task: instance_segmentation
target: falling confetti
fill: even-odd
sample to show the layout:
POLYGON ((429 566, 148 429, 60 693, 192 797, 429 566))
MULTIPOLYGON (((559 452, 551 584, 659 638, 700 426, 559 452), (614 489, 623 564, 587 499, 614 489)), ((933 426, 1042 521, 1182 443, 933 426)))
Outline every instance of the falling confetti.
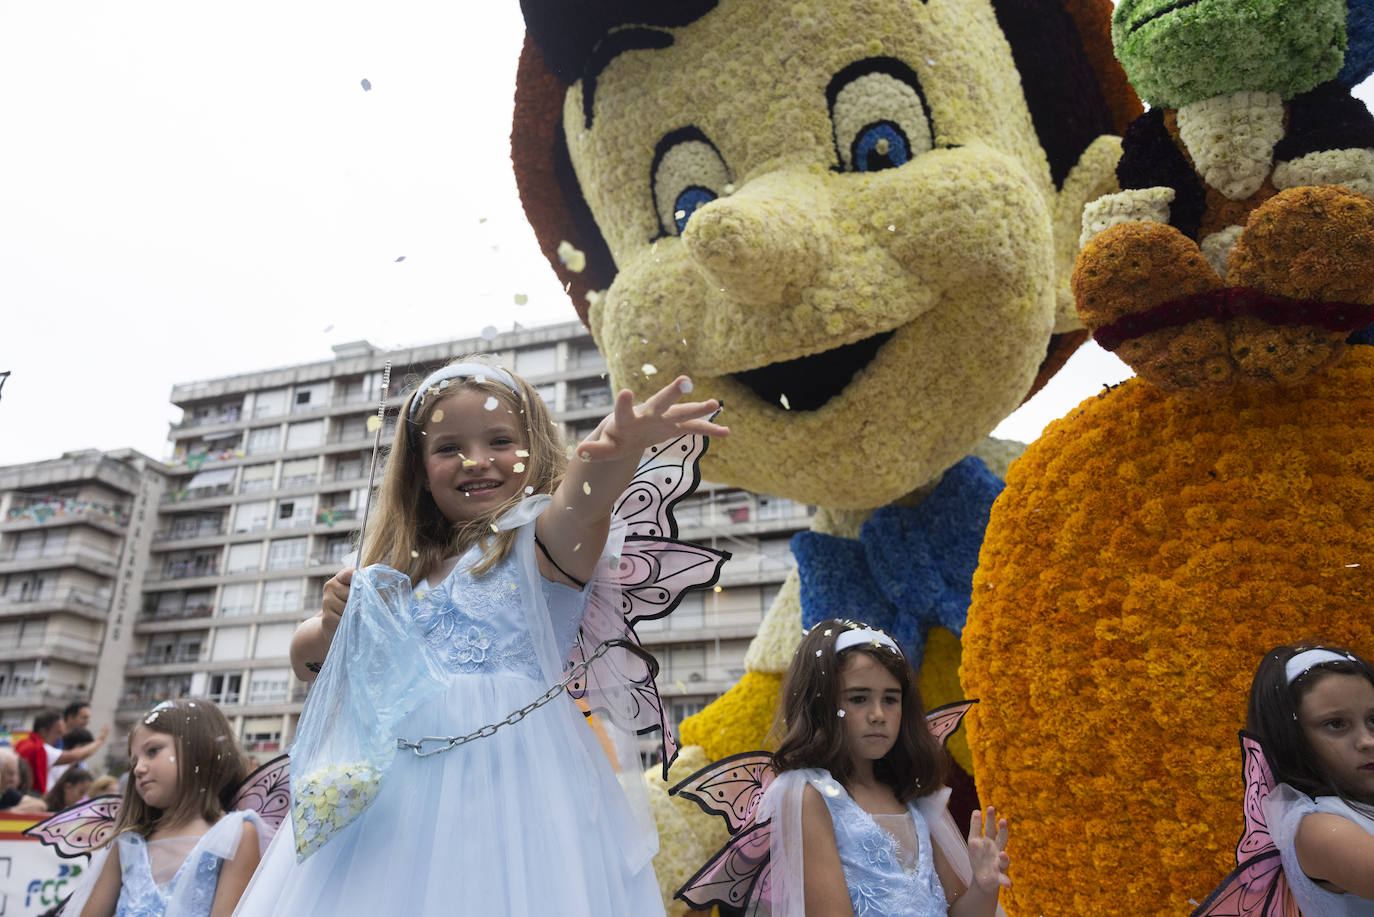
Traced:
POLYGON ((575 273, 580 273, 585 269, 586 263, 585 253, 578 249, 565 239, 557 246, 557 255, 562 263, 575 273))
POLYGON ((679 385, 679 391, 684 394, 689 393, 693 391, 693 383, 689 380, 684 380, 679 385))
POLYGON ((498 334, 498 329, 494 326, 489 325, 483 328, 480 335, 483 339, 489 342, 493 341, 498 334))
POLYGON ((479 224, 483 224, 487 222, 488 217, 480 217, 479 220, 479 224))
POLYGON ((513 467, 513 472, 518 474, 524 472, 526 465, 522 462, 517 462, 513 467))
POLYGON ((366 429, 368 433, 375 433, 382 427, 382 420, 375 415, 372 415, 367 418, 366 425, 366 429))
POLYGON ((784 393, 780 395, 780 402, 784 409, 790 411, 790 404, 786 394, 784 393))
POLYGON ((436 408, 433 413, 431 418, 433 422, 439 422, 443 420, 444 414, 443 409, 436 408))
POLYGON ((837 716, 842 718, 846 716, 845 710, 841 709, 837 711, 837 716))
POLYGON ((494 533, 500 532, 498 527, 497 524, 493 523, 489 525, 491 530, 494 533))
POLYGON ((515 453, 516 456, 522 458, 529 457, 530 453, 527 449, 517 449, 515 453))
POLYGON ((407 257, 403 255, 398 257, 395 260, 396 263, 403 262, 406 258, 407 257))
POLYGON ((584 481, 582 487, 582 489, 585 495, 591 495, 591 487, 589 483, 584 481))
POLYGON ((580 542, 575 544, 573 551, 576 552, 580 550, 581 544, 580 542))
POLYGON ((466 468, 475 467, 478 463, 474 460, 469 459, 464 457, 462 461, 462 467, 466 468))
POLYGON ((494 396, 489 396, 484 403, 484 409, 487 411, 494 411, 499 405, 499 400, 494 396))
POLYGON ((657 368, 651 363, 646 363, 641 366, 641 371, 646 377, 654 375, 658 372, 657 368))
POLYGON ((417 559, 419 556, 419 552, 415 550, 411 550, 410 554, 413 559, 417 559))
POLYGON ((370 80, 364 77, 361 81, 361 86, 364 91, 370 91, 372 87, 370 80))
POLYGON ((329 324, 323 328, 323 333, 327 334, 327 333, 331 332, 334 328, 334 324, 329 324))
POLYGON ((514 303, 519 306, 525 305, 528 301, 528 297, 527 294, 521 293, 514 294, 514 303))
POLYGON ((524 490, 526 495, 532 495, 534 491, 533 486, 526 486, 524 490))

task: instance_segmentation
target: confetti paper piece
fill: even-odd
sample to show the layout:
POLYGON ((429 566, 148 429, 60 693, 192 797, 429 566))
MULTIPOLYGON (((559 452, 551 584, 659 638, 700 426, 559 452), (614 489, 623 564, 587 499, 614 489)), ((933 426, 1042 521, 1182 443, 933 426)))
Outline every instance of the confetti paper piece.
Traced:
POLYGON ((578 249, 565 239, 557 246, 557 255, 562 263, 575 273, 580 273, 585 269, 586 263, 585 253, 578 249))
POLYGON ((842 718, 846 716, 846 712, 842 709, 841 709, 836 712, 838 717, 842 718))
POLYGON ((693 383, 689 380, 684 380, 679 385, 679 391, 684 394, 691 393, 693 390, 693 383))
POLYGON ((516 457, 522 457, 520 458, 529 457, 530 453, 527 449, 518 449, 515 453, 516 457))
POLYGON ((479 217, 479 224, 483 224, 487 222, 488 217, 479 217))
POLYGON ((589 483, 584 481, 582 487, 582 489, 585 495, 591 495, 591 487, 589 483))
POLYGON ((464 456, 462 463, 462 467, 466 468, 475 467, 478 463, 474 460, 469 459, 464 456))
POLYGON ((646 377, 654 375, 658 372, 657 368, 651 363, 646 363, 641 366, 641 371, 646 377))
POLYGON ((579 550, 580 550, 581 544, 580 542, 576 544, 572 550, 575 552, 579 550))
POLYGON ((513 467, 513 472, 517 474, 524 472, 526 465, 522 462, 517 462, 513 467))
POLYGON ((683 220, 687 215, 687 211, 680 209, 675 211, 673 215, 675 220, 683 220))
POLYGON ((483 328, 480 335, 484 340, 490 342, 494 340, 498 334, 498 329, 494 326, 489 325, 483 328))
POLYGON ((785 410, 790 410, 790 404, 786 394, 781 394, 779 399, 781 404, 785 410))
POLYGON ((436 408, 431 416, 431 420, 436 423, 442 421, 444 416, 443 410, 439 408, 436 408))
POLYGON ((583 451, 577 454, 579 459, 582 463, 589 463, 591 460, 591 456, 587 451, 583 451))
POLYGON ((521 293, 514 294, 514 303, 517 305, 524 305, 528 302, 528 298, 527 294, 521 293))
POLYGON ((381 428, 382 422, 380 418, 375 415, 371 415, 367 419, 365 427, 368 433, 375 433, 381 428))
POLYGON ((499 405, 499 400, 494 396, 489 396, 484 403, 484 409, 487 411, 494 411, 499 405))
POLYGON ((526 495, 531 495, 535 492, 533 486, 526 486, 524 490, 526 495))
POLYGON ((419 551, 413 550, 409 553, 413 559, 418 559, 419 555, 419 551))
POLYGON ((363 78, 361 81, 361 86, 364 91, 370 91, 372 87, 369 79, 363 78))
POLYGON ((396 263, 403 262, 406 258, 407 257, 403 255, 398 257, 395 260, 396 263))
POLYGON ((323 333, 327 334, 327 333, 331 332, 334 328, 334 324, 329 324, 323 328, 323 333))
POLYGON ((493 522, 490 526, 491 531, 494 533, 500 532, 498 526, 493 522))

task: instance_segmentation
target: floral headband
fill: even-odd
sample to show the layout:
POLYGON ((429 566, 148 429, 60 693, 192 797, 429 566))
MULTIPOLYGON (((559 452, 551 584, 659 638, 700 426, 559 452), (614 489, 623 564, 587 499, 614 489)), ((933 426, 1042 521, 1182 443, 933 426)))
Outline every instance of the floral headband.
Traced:
POLYGON ((890 636, 879 630, 868 628, 860 628, 845 631, 838 635, 835 642, 835 650, 837 654, 844 650, 858 645, 869 644, 876 646, 885 646, 895 653, 901 656, 901 650, 890 636))
POLYGON ((452 379, 467 377, 473 378, 481 382, 490 378, 503 384, 518 396, 520 391, 513 376, 505 370, 499 367, 481 363, 457 363, 442 367, 429 375, 418 387, 416 396, 412 399, 408 414, 409 421, 414 422, 428 394, 446 389, 452 379))

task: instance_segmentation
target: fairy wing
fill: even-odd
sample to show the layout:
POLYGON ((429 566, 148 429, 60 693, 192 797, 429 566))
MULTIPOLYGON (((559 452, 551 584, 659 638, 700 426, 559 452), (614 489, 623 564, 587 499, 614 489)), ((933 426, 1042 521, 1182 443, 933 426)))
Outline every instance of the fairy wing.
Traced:
POLYGON ((731 832, 735 833, 748 823, 772 776, 772 755, 767 752, 756 751, 735 754, 712 763, 685 778, 669 790, 670 795, 681 795, 693 801, 708 814, 717 815, 724 818, 731 832))
POLYGON ((1263 804, 1275 787, 1275 781, 1259 742, 1254 736, 1242 731, 1240 735, 1243 768, 1246 784, 1243 809, 1245 826, 1236 851, 1238 865, 1193 913, 1190 917, 1300 917, 1297 905, 1289 889, 1279 854, 1269 830, 1263 804))
POLYGON ((927 712, 926 717, 928 726, 932 734, 941 745, 945 744, 950 736, 957 730, 965 715, 977 702, 976 700, 962 700, 937 707, 927 712))
POLYGON ((694 491, 700 480, 699 461, 708 449, 708 440, 705 436, 684 435, 653 446, 646 450, 632 480, 615 505, 615 515, 627 523, 629 536, 667 537, 676 538, 678 531, 672 512, 677 503, 694 491))
POLYGON ((72 858, 89 854, 108 839, 113 829, 121 802, 121 797, 114 795, 103 795, 77 804, 27 828, 22 833, 52 847, 60 857, 72 858))
POLYGON ((673 897, 682 899, 696 908, 705 910, 716 904, 743 909, 748 917, 758 914, 758 904, 768 899, 771 876, 769 857, 770 843, 770 822, 762 822, 735 834, 726 845, 678 890, 673 897))
POLYGON ((675 539, 640 536, 626 537, 616 573, 621 589, 621 612, 631 626, 641 620, 662 618, 675 609, 687 591, 705 588, 716 583, 723 563, 730 557, 730 553, 675 539))
POLYGON ((252 809, 274 830, 278 828, 290 810, 290 755, 282 754, 261 766, 251 773, 237 791, 231 807, 236 810, 252 809))

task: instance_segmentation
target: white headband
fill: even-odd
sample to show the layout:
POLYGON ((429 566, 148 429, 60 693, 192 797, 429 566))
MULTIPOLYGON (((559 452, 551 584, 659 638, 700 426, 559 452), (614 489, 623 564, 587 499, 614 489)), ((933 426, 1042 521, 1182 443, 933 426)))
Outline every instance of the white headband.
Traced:
POLYGON ((442 389, 449 380, 462 377, 470 377, 482 381, 491 378, 503 384, 518 395, 520 390, 511 374, 499 367, 481 363, 458 363, 445 366, 430 374, 418 387, 416 397, 411 401, 408 418, 413 422, 428 393, 432 390, 442 389))
POLYGON ((837 653, 854 646, 868 643, 886 646, 900 655, 901 651, 891 637, 879 630, 863 628, 844 631, 837 636, 835 644, 835 652, 837 653))
POLYGON ((1312 667, 1326 662, 1351 661, 1350 657, 1325 649, 1310 649, 1295 654, 1286 664, 1286 681, 1290 684, 1312 667))

